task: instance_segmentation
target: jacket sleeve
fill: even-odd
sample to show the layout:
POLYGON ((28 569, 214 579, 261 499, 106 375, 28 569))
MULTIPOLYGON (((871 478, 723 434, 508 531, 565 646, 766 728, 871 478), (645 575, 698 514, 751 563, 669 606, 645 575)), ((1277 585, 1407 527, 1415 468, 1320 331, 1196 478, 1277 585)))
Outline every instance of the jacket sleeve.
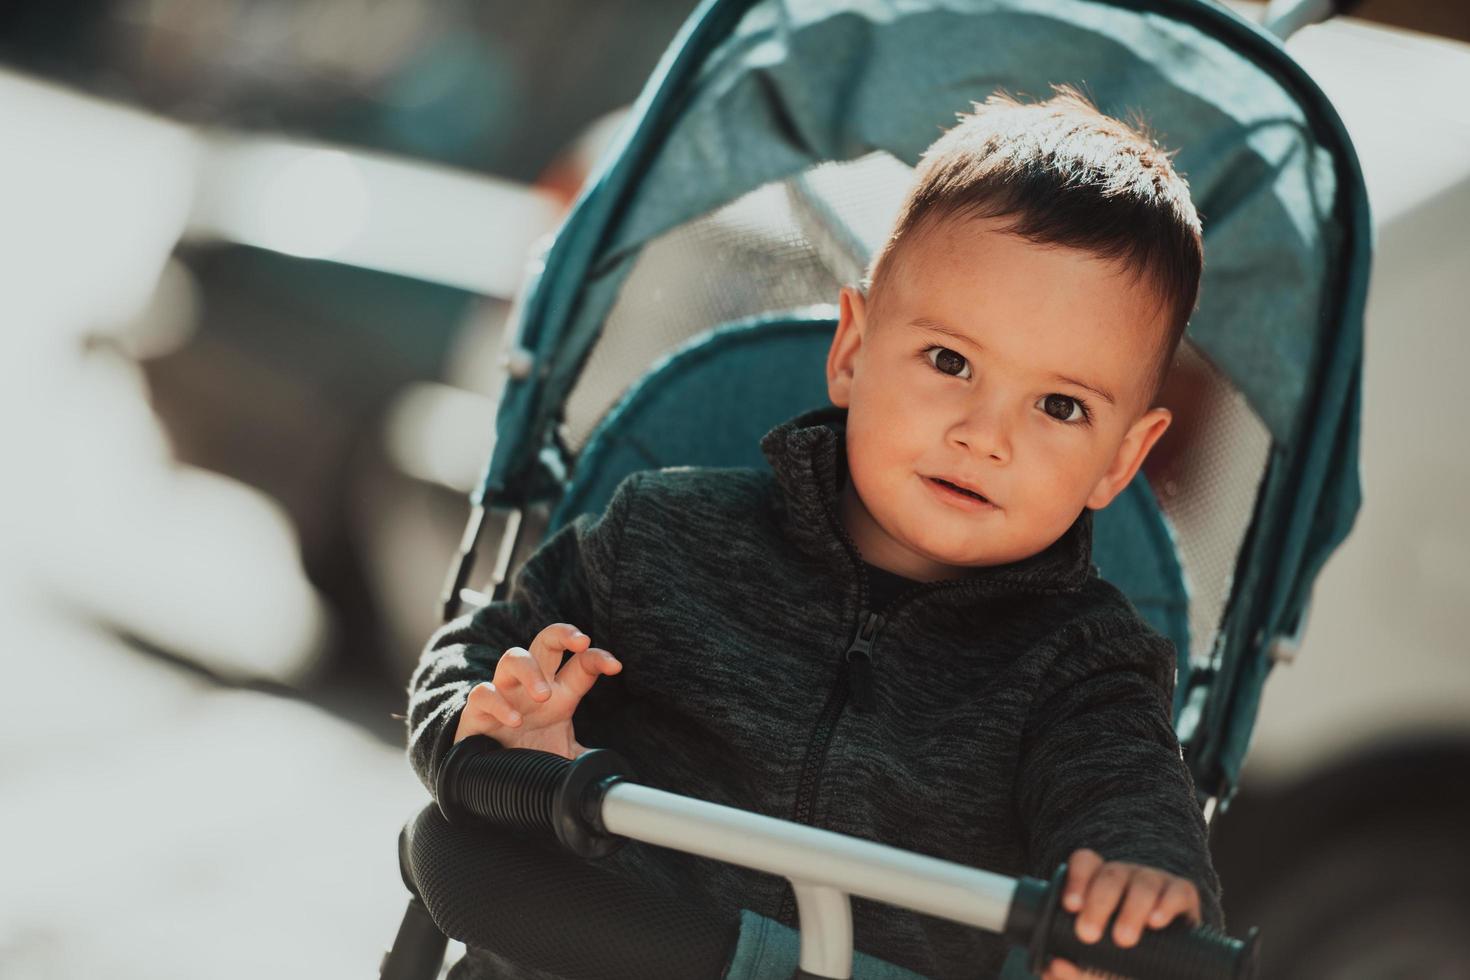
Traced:
POLYGON ((600 520, 587 514, 559 530, 534 553, 516 575, 507 598, 452 621, 439 629, 430 639, 408 684, 408 757, 416 774, 432 794, 440 765, 448 751, 470 691, 481 682, 492 680, 499 658, 509 648, 528 645, 542 628, 556 622, 572 623, 589 635, 595 644, 611 649, 616 645, 611 630, 619 542, 637 489, 638 473, 623 481, 600 520))
POLYGON ((1173 644, 1154 633, 1135 633, 1085 644, 1058 657, 1033 706, 1023 734, 1016 800, 1027 843, 1028 873, 1045 880, 1078 848, 1091 848, 1104 858, 1156 867, 1194 882, 1199 891, 1204 923, 1223 929, 1219 881, 1211 862, 1207 830, 1171 719, 1175 666, 1173 644))

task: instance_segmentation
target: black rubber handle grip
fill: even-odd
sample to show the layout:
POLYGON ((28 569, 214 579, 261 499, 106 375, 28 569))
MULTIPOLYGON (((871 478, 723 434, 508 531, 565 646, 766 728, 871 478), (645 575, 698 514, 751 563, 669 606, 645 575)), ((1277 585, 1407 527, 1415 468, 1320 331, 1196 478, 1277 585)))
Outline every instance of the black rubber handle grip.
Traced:
POLYGON ((629 768, 620 755, 608 750, 590 749, 575 760, 533 749, 504 749, 490 737, 477 734, 455 744, 441 766, 434 794, 442 814, 453 825, 487 823, 510 829, 555 836, 568 850, 587 858, 603 857, 621 845, 623 839, 609 833, 601 820, 601 799, 612 785, 628 776, 629 768))
POLYGON ((1019 878, 1005 932, 1006 938, 1030 948, 1029 966, 1033 973, 1042 974, 1050 957, 1062 957, 1083 968, 1138 980, 1253 980, 1257 973, 1258 931, 1251 928, 1245 940, 1237 940, 1206 926, 1194 926, 1178 921, 1160 930, 1146 929, 1134 947, 1119 947, 1111 939, 1111 923, 1096 943, 1085 943, 1076 936, 1076 915, 1058 907, 1068 868, 1063 862, 1049 883, 1031 878, 1019 878))
POLYGON ((1192 927, 1185 923, 1176 922, 1161 929, 1146 929, 1135 946, 1124 948, 1113 944, 1110 928, 1096 943, 1084 943, 1075 935, 1076 916, 1063 911, 1054 918, 1049 945, 1049 954, 1067 959, 1083 968, 1141 980, 1166 980, 1170 978, 1221 978, 1225 980, 1255 975, 1253 962, 1246 971, 1247 960, 1254 960, 1255 929, 1244 943, 1203 925, 1192 927), (1243 955, 1248 946, 1252 955, 1243 955))

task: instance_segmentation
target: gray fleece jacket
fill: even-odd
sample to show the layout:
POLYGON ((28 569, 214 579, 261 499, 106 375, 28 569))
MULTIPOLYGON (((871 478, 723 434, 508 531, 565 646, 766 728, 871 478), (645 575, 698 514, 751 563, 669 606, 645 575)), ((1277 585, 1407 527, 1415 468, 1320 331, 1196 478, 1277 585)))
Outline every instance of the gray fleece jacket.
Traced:
MULTIPOLYGON (((1109 859, 1146 864, 1188 877, 1201 889, 1206 923, 1223 925, 1204 821, 1170 719, 1176 653, 1091 564, 1091 512, 1085 511, 1062 537, 1037 556, 903 592, 884 609, 870 610, 863 563, 838 517, 838 495, 846 475, 842 412, 826 408, 778 426, 761 441, 771 469, 668 469, 630 475, 599 520, 583 517, 549 538, 518 574, 507 600, 449 623, 432 638, 409 685, 409 756, 418 775, 431 790, 471 687, 492 677, 497 658, 554 621, 574 623, 624 663, 620 674, 598 679, 573 720, 581 744, 621 751, 643 784, 1003 873, 1046 878, 1075 848, 1090 847, 1109 859)), ((1007 951, 999 936, 859 898, 852 901, 856 949, 933 978, 991 977, 1007 951)), ((786 880, 632 841, 605 861, 654 884, 731 913, 743 908, 794 926, 794 903, 786 880)))

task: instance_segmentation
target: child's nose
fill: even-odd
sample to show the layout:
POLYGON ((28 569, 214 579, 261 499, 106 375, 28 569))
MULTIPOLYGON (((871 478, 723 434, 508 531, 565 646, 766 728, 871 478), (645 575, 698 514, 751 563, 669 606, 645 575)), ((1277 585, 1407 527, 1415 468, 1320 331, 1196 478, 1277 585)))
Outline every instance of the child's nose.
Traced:
POLYGON ((1012 456, 1011 433, 1011 424, 1005 412, 996 407, 981 404, 972 407, 952 427, 950 433, 951 440, 971 453, 986 456, 998 463, 1008 462, 1012 456))

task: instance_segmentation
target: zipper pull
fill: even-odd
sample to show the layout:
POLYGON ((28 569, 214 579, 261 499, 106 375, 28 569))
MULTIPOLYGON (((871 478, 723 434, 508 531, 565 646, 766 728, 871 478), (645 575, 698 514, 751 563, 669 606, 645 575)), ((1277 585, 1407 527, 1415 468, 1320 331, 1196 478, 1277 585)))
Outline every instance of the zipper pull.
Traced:
POLYGON ((860 712, 871 712, 875 706, 873 691, 873 649, 878 631, 883 623, 878 613, 867 613, 864 617, 861 613, 857 633, 843 656, 849 670, 849 682, 853 702, 860 712))

